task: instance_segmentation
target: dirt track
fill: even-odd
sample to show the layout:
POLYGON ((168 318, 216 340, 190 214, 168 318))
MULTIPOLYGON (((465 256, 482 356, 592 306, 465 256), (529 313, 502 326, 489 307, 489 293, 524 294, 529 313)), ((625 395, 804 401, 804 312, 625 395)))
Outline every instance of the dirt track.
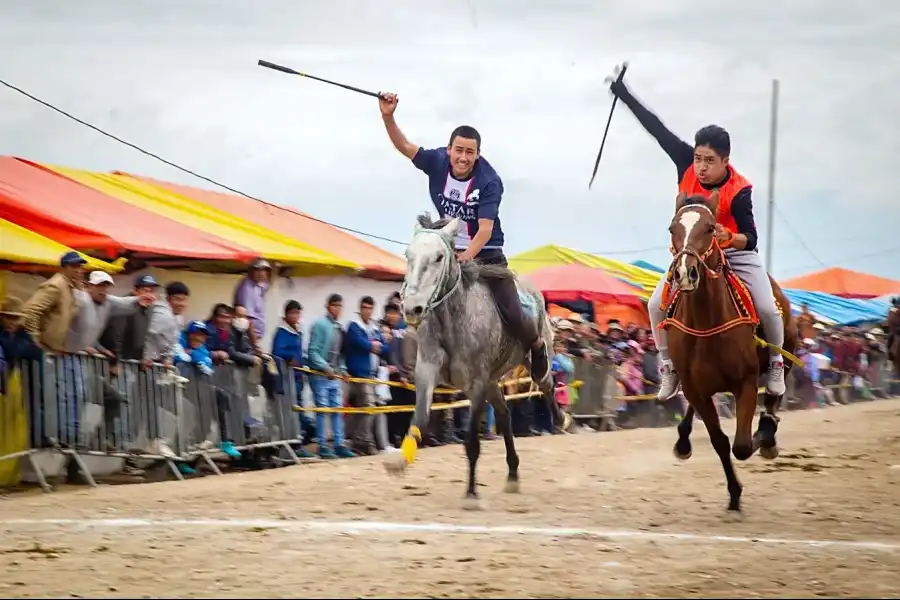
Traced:
POLYGON ((461 446, 426 450, 404 480, 386 476, 379 457, 177 482, 12 497, 0 502, 0 595, 12 597, 212 597, 566 597, 837 596, 900 597, 900 399, 785 415, 778 434, 783 456, 770 464, 757 457, 737 466, 743 483, 745 514, 741 521, 726 521, 724 477, 701 424, 694 427, 694 457, 681 464, 671 456, 675 430, 641 430, 520 440, 522 494, 503 494, 505 463, 502 443, 485 443, 479 470, 484 511, 461 510, 466 465, 461 446), (426 524, 585 528, 589 531, 527 531, 517 534, 489 531, 350 530, 350 525, 335 525, 332 530, 304 527, 309 520, 426 524), (140 519, 144 521, 90 527, 40 523, 9 523, 14 519, 140 519), (882 542, 883 547, 784 543, 784 539, 882 542), (224 526, 221 519, 259 520, 224 526), (664 537, 663 533, 692 533, 698 537, 664 537))

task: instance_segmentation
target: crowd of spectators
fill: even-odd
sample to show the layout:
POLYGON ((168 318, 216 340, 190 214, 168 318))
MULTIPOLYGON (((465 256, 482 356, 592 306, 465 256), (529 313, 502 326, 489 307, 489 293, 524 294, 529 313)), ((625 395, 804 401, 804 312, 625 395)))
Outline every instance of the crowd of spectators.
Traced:
MULTIPOLYGON (((121 298, 110 294, 114 279, 100 270, 85 276, 85 260, 73 251, 61 257, 59 272, 41 285, 27 301, 7 296, 0 305, 0 373, 9 373, 22 361, 39 360, 44 353, 53 353, 63 360, 81 352, 108 360, 110 377, 116 377, 121 361, 133 361, 146 370, 157 364, 182 379, 191 372, 209 376, 226 363, 245 369, 292 378, 298 402, 307 386, 314 406, 323 409, 415 404, 416 331, 406 328, 397 292, 379 307, 373 297, 346 300, 335 293, 307 319, 309 340, 304 340, 304 307, 294 299, 285 304, 279 323, 268 322, 265 307, 273 267, 264 260, 256 260, 236 287, 232 302, 215 304, 206 320, 185 321, 192 291, 183 282, 171 281, 163 288, 152 275, 136 276, 131 293, 121 298), (270 347, 262 347, 268 331, 272 333, 270 347)), ((637 405, 624 397, 655 404, 660 375, 658 353, 648 329, 611 320, 600 326, 581 314, 571 313, 565 318, 552 318, 555 335, 552 363, 556 403, 571 412, 579 401, 575 364, 609 367, 619 388, 616 410, 621 423, 628 423, 637 405)), ((796 370, 800 387, 810 386, 817 406, 833 401, 827 391, 830 383, 849 375, 855 389, 864 395, 874 377, 872 369, 883 361, 886 348, 882 329, 829 328, 815 320, 805 307, 798 320, 803 346, 798 352, 806 367, 796 370)), ((352 414, 299 412, 303 440, 294 448, 299 456, 334 459, 396 451, 409 425, 410 413, 352 414)), ((542 396, 525 397, 509 405, 515 436, 559 435, 542 396)), ((461 442, 470 426, 467 407, 435 412, 422 440, 426 447, 461 442)), ((228 432, 229 398, 217 391, 220 450, 233 458, 241 457, 228 432)), ((485 439, 496 439, 495 414, 488 409, 483 425, 485 439)), ((683 414, 682 400, 676 397, 671 408, 673 415, 683 414)), ((166 454, 165 440, 154 439, 154 452, 166 454)), ((112 402, 128 402, 107 385, 112 402)), ((512 384, 508 392, 528 391, 529 385, 512 384)), ((182 463, 184 473, 193 470, 182 463)), ((442 395, 437 401, 453 400, 442 395)))

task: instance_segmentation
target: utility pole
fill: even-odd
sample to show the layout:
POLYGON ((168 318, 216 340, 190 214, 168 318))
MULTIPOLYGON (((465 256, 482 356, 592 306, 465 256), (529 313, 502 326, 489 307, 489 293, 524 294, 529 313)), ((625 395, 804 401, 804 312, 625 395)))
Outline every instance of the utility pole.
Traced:
POLYGON ((776 166, 779 88, 779 83, 778 79, 772 79, 770 128, 769 163, 767 227, 766 258, 765 262, 767 271, 771 274, 773 267, 773 260, 775 197, 775 178, 776 166))

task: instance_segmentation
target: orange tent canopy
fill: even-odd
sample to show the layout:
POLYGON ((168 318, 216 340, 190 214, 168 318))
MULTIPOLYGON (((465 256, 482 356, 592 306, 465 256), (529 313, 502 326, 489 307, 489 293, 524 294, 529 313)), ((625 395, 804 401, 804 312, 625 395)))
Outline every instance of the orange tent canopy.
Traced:
POLYGON ((117 176, 130 177, 173 193, 182 195, 228 213, 238 215, 261 226, 294 238, 363 266, 367 277, 397 279, 402 278, 406 270, 405 262, 401 256, 395 255, 332 226, 317 220, 297 210, 261 202, 241 196, 202 189, 116 171, 117 176))
POLYGON ((640 308, 644 304, 637 294, 638 290, 599 269, 576 264, 543 268, 530 273, 525 277, 537 287, 549 302, 570 302, 582 300, 596 302, 616 303, 640 308))
POLYGON ((900 281, 893 280, 842 268, 835 267, 780 282, 782 288, 822 292, 847 298, 853 298, 868 299, 894 293, 900 293, 900 281))
MULTIPOLYGON (((593 302, 594 320, 601 328, 605 328, 608 321, 614 319, 625 325, 633 323, 639 327, 647 328, 650 324, 647 310, 644 305, 640 308, 630 305, 614 304, 599 302, 593 302)), ((553 303, 547 304, 548 316, 566 319, 571 315, 572 310, 553 303)))
POLYGON ((131 205, 94 190, 23 159, 0 157, 0 217, 71 248, 112 258, 129 251, 149 256, 164 256, 247 262, 255 257, 255 253, 249 249, 131 205))

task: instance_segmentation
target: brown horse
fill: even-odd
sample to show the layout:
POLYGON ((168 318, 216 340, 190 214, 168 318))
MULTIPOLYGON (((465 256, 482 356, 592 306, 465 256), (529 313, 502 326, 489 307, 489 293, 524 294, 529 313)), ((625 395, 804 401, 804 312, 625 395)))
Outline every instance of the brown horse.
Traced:
POLYGON ((888 354, 891 358, 894 366, 894 374, 895 378, 900 379, 900 306, 893 304, 889 310, 887 322, 888 340, 888 354))
MULTIPOLYGON (((737 460, 747 460, 758 448, 763 458, 772 459, 778 455, 776 436, 779 418, 775 414, 782 397, 765 395, 765 410, 760 416, 757 431, 751 435, 752 422, 756 411, 760 370, 765 370, 769 360, 769 350, 758 346, 754 338, 759 323, 747 289, 727 267, 724 253, 715 238, 716 213, 720 197, 715 190, 709 197, 679 195, 676 214, 670 226, 674 258, 667 277, 667 286, 674 285, 673 274, 678 270, 677 290, 666 289, 662 297, 668 318, 659 326, 667 328, 669 351, 675 370, 679 373, 683 392, 690 406, 678 429, 678 439, 674 448, 675 457, 684 460, 692 454, 690 438, 695 410, 705 423, 711 443, 720 459, 725 473, 730 500, 728 510, 739 511, 742 487, 736 475, 729 451, 729 438, 722 430, 714 400, 713 394, 729 392, 736 398, 736 432, 732 452, 737 460), (689 233, 683 223, 692 223, 689 233)), ((782 312, 785 331, 785 351, 794 352, 797 328, 793 323, 788 302, 778 285, 772 280, 773 292, 782 312)), ((786 376, 790 365, 786 360, 786 376)))

